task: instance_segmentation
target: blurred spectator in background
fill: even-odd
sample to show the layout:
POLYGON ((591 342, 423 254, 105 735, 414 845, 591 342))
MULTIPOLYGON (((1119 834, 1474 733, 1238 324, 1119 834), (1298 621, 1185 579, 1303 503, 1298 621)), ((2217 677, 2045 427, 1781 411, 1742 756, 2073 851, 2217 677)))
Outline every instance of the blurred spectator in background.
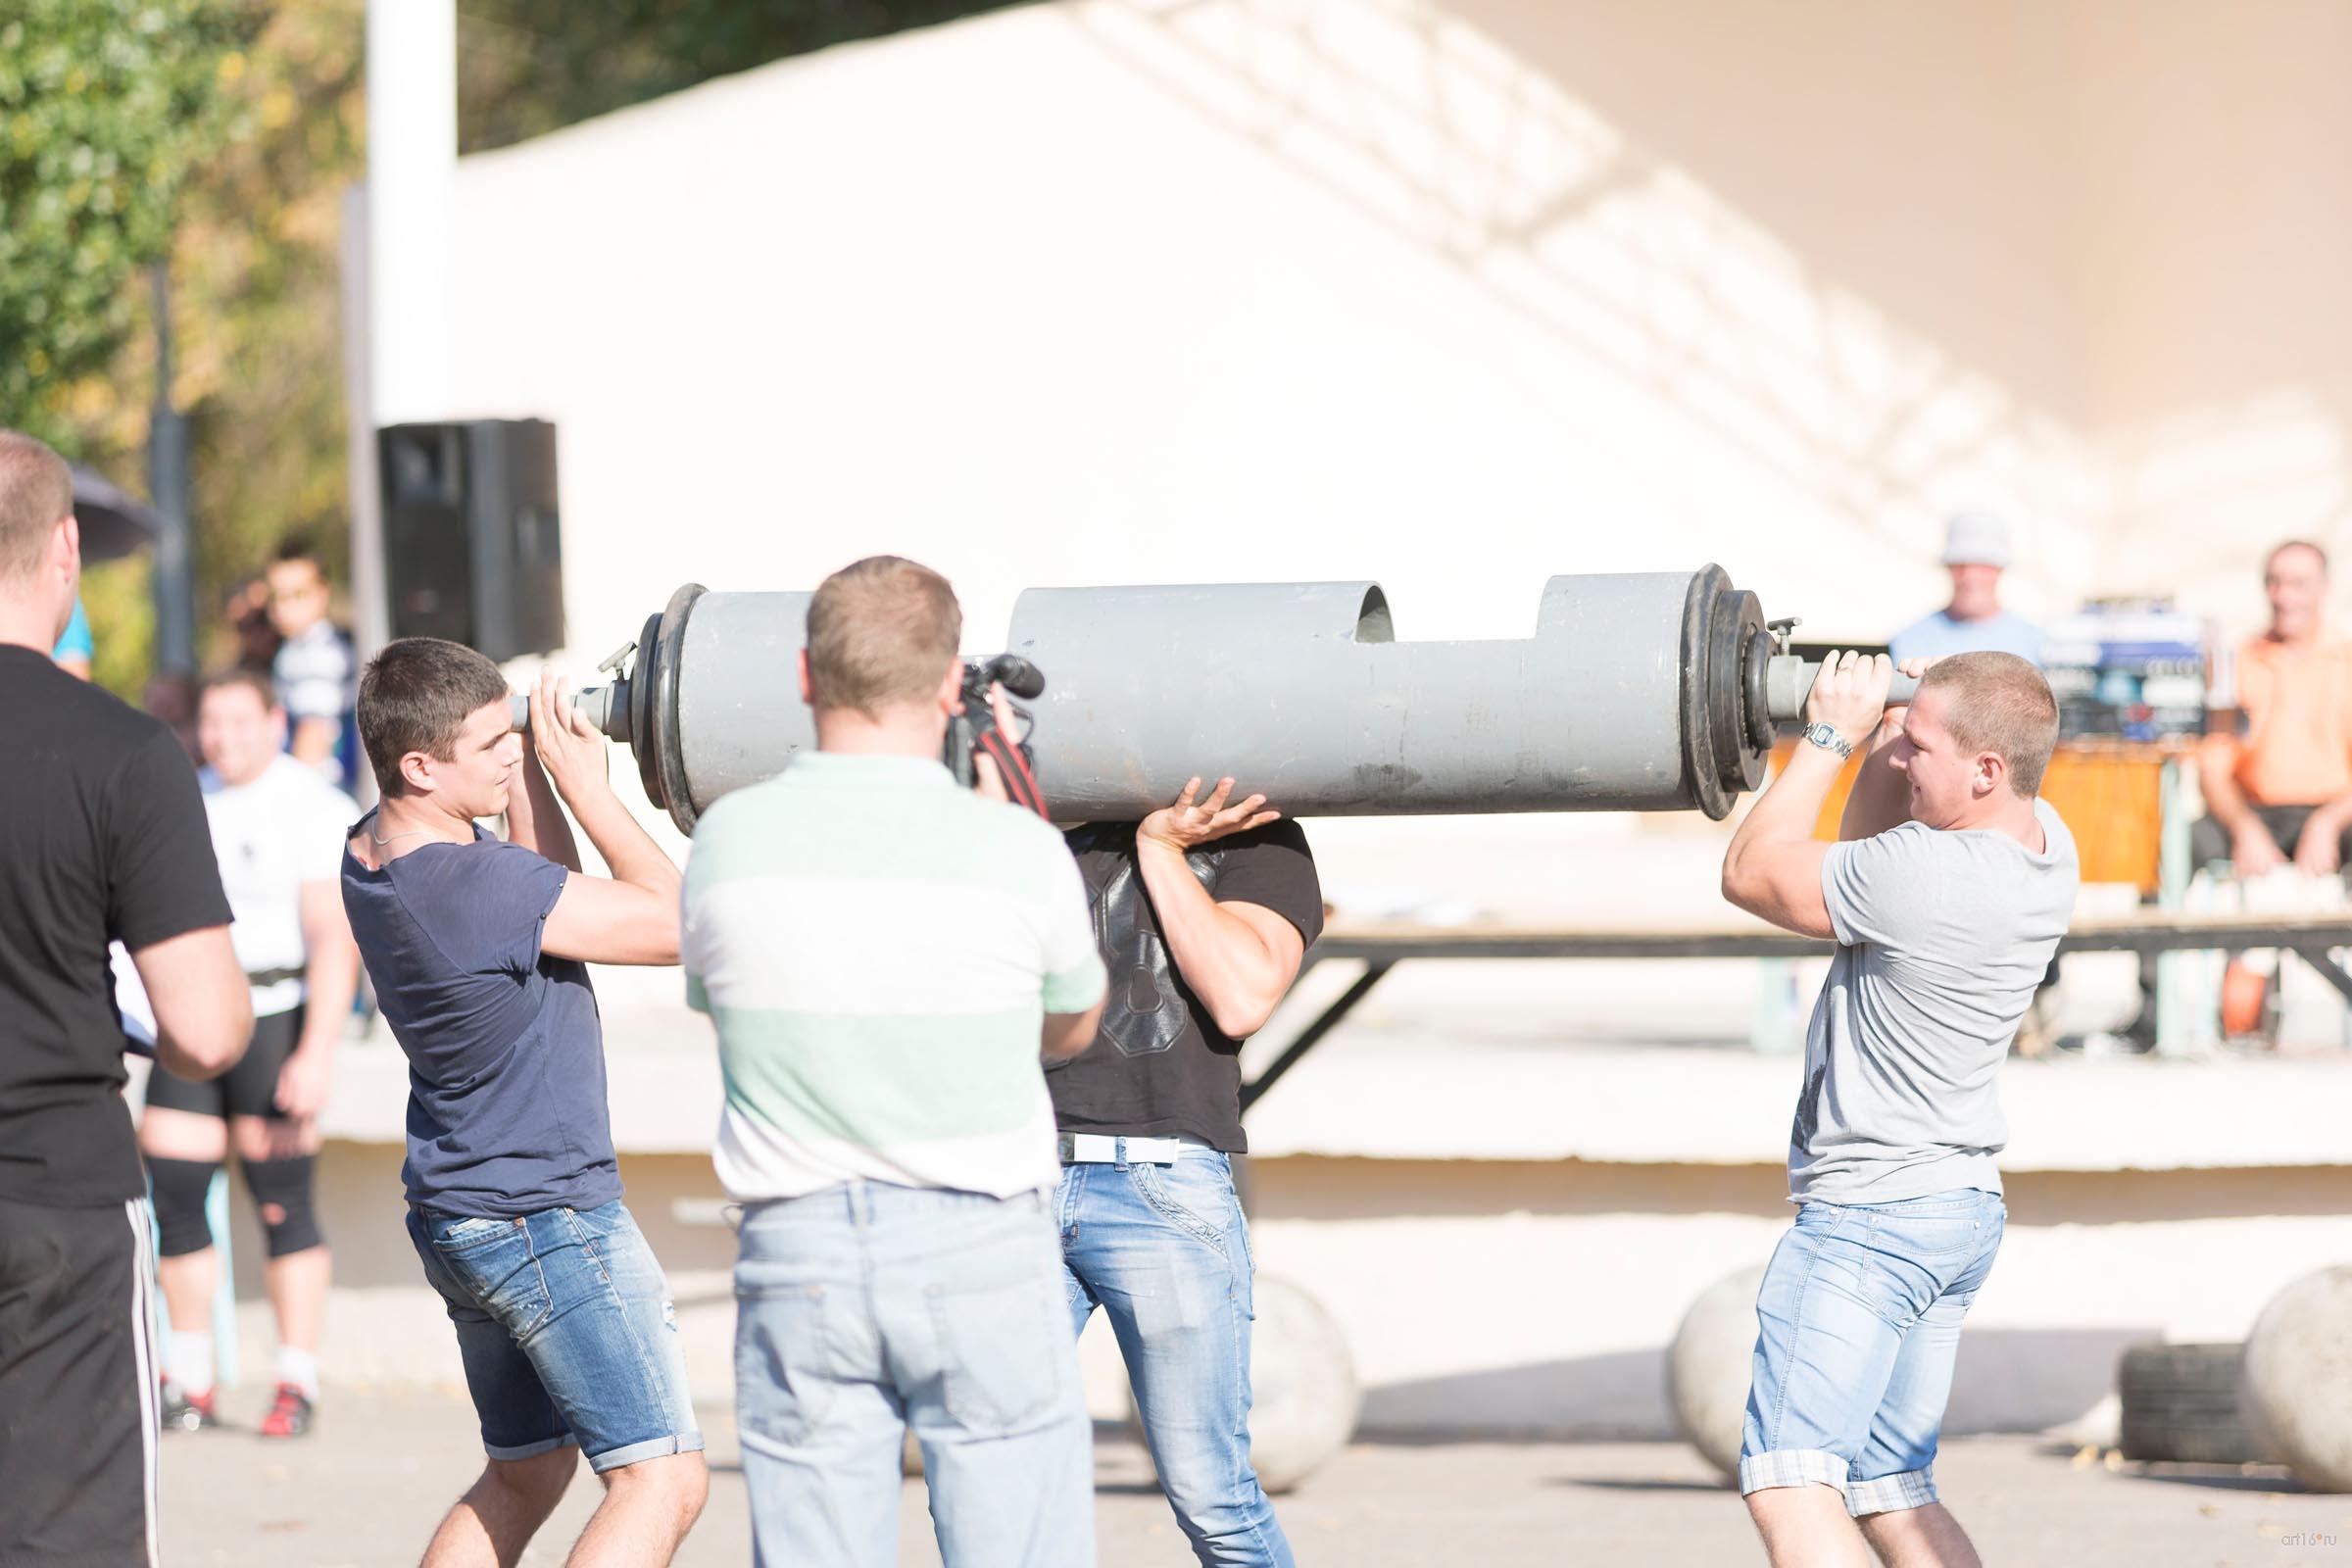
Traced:
POLYGON ((1888 643, 1890 657, 1898 664, 1909 660, 1984 651, 2011 653, 2039 666, 2044 644, 2041 628, 2000 608, 1998 593, 2001 574, 2012 559, 2007 521, 1986 512, 1960 513, 1949 518, 1942 562, 1951 576, 1951 597, 1947 606, 1898 632, 1888 643))
POLYGON ((2295 539, 2276 546, 2265 561, 2265 586, 2272 615, 2268 630, 2241 646, 2236 659, 2237 703, 2243 732, 2212 734, 2199 755, 2200 776, 2208 814, 2193 825, 2192 849, 2198 866, 2229 859, 2240 877, 2257 877, 2289 862, 2312 876, 2339 872, 2352 846, 2352 643, 2329 634, 2324 613, 2329 564, 2319 545, 2295 539))
POLYGON ((269 583, 264 576, 251 576, 236 582, 225 598, 225 614, 235 642, 234 664, 238 667, 270 676, 283 640, 270 616, 269 583))
POLYGON ((166 670, 153 675, 143 689, 142 704, 144 710, 170 727, 193 764, 201 765, 196 734, 196 697, 194 679, 185 673, 166 670))
POLYGON ((322 568, 313 550, 298 541, 286 543, 266 572, 270 619, 284 641, 274 656, 273 670, 280 699, 292 722, 287 750, 338 787, 347 788, 355 775, 358 739, 355 718, 356 666, 350 638, 329 619, 330 590, 322 568))
POLYGON ((94 641, 85 610, 77 593, 74 602, 71 619, 52 652, 52 658, 59 667, 83 680, 90 680, 94 651, 94 641))
POLYGON ((198 702, 206 815, 235 922, 230 935, 248 985, 255 1021, 251 1044, 240 1061, 218 1079, 193 1082, 161 1065, 150 1079, 141 1133, 160 1237, 158 1273, 169 1316, 164 1371, 167 1430, 214 1427, 215 1351, 210 1321, 220 1266, 205 1209, 213 1179, 233 1147, 264 1232, 268 1256, 265 1279, 278 1330, 275 1394, 260 1435, 292 1438, 308 1431, 318 1393, 317 1353, 332 1264, 318 1221, 314 1173, 320 1138, 317 1117, 329 1094, 334 1050, 349 1020, 361 962, 342 906, 339 881, 344 835, 360 812, 353 801, 282 750, 286 719, 268 675, 236 668, 207 680, 198 702))

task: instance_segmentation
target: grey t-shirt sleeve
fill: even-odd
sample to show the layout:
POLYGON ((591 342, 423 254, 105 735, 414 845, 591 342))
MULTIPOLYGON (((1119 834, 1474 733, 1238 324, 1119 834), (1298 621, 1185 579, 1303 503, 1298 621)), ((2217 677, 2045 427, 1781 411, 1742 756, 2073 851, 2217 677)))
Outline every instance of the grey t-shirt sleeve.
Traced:
POLYGON ((1825 903, 1837 941, 1845 946, 1872 944, 1901 949, 1920 932, 1933 912, 1935 831, 1918 822, 1907 822, 1872 837, 1834 844, 1824 858, 1822 876, 1825 903))

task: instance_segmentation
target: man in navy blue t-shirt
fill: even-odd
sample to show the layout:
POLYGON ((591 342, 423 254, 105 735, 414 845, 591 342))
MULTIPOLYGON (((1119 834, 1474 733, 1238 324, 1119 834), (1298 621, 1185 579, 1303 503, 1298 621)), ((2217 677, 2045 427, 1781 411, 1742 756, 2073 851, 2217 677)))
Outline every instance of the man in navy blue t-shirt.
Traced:
POLYGON ((708 1485, 666 1280, 624 1205, 610 1127, 600 1019, 584 962, 672 964, 678 959, 679 872, 612 793, 602 738, 573 709, 568 691, 548 673, 531 696, 531 749, 513 732, 507 680, 487 658, 452 642, 414 637, 389 644, 368 666, 358 695, 358 722, 383 803, 353 831, 342 866, 343 899, 382 1009, 412 1065, 405 1167, 412 1237, 429 1281, 448 1302, 489 1459, 483 1475, 444 1519, 424 1557, 425 1566, 515 1561, 586 1456, 609 1490, 571 1561, 667 1563, 701 1509, 708 1485), (583 875, 559 794, 613 872, 612 880, 583 875), (512 838, 501 843, 475 821, 504 811, 512 838))

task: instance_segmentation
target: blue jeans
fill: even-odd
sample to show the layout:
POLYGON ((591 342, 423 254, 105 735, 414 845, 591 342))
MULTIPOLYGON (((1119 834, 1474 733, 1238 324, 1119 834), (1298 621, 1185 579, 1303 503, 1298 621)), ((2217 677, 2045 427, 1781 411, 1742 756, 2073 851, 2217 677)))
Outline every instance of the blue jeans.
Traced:
POLYGON ((407 1224, 429 1284, 444 1298, 459 1343, 486 1451, 493 1459, 520 1460, 576 1441, 597 1473, 655 1457, 703 1449, 691 1405, 671 1297, 660 1265, 624 1205, 617 1200, 587 1210, 556 1208, 514 1219, 447 1217, 411 1208, 407 1224))
POLYGON ((2006 1221, 2000 1195, 1962 1188, 1884 1204, 1805 1203, 1768 1265, 1757 1302, 1759 1329, 1739 1471, 1741 1493, 1815 1483, 1838 1487, 1856 1516, 1921 1506, 1938 1500, 1932 1470, 1963 1318, 1993 1264, 2006 1221))
POLYGON ((804 1197, 747 1206, 735 1274, 737 1414, 758 1564, 885 1568, 897 1562, 903 1436, 910 1428, 922 1447, 935 1532, 946 1568, 1090 1568, 1095 1561, 1091 1424, 1086 1414, 1075 1353, 1061 1327, 1054 1244, 1042 1194, 1000 1198, 855 1181, 804 1197))
POLYGON ((1291 1549, 1250 1459, 1251 1258, 1228 1155, 1188 1144, 1176 1164, 1073 1163, 1065 1165, 1058 1195, 1065 1289, 1074 1330, 1081 1331, 1098 1304, 1105 1311, 1119 1345, 1162 1490, 1201 1564, 1292 1565, 1291 1549))

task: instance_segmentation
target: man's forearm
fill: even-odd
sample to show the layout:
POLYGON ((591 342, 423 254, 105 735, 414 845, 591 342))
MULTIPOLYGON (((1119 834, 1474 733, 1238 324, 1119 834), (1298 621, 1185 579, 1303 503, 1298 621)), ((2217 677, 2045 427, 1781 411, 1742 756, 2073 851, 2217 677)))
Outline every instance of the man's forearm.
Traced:
POLYGON ((331 1051, 339 1042, 350 1020, 357 992, 360 958, 356 948, 347 941, 314 947, 305 966, 306 995, 304 1027, 297 1051, 331 1051))
POLYGON ((2347 827, 2352 825, 2352 792, 2330 800, 2316 808, 2308 819, 2304 832, 2312 832, 2311 824, 2318 824, 2322 830, 2340 836, 2347 827))
POLYGON ((523 788, 510 792, 508 815, 509 840, 572 870, 582 870, 576 841, 546 773, 533 755, 526 752, 519 768, 523 788))
POLYGON ((680 871, 608 786, 584 794, 583 798, 571 803, 573 813, 608 867, 613 880, 644 889, 673 902, 679 897, 682 879, 680 871))
POLYGON ((1838 838, 1847 842, 1875 836, 1906 821, 1910 814, 1908 780, 1893 766, 1889 756, 1893 742, 1900 736, 1899 710, 1895 710, 1874 738, 1857 773, 1841 813, 1838 838))
POLYGON ((316 766, 332 755, 338 736, 339 726, 332 720, 320 716, 297 719, 289 750, 296 759, 308 765, 316 766))
POLYGON ((1787 764, 1757 800, 1736 832, 1727 856, 1727 871, 1750 849, 1769 844, 1808 841, 1813 838, 1822 808, 1844 762, 1834 752, 1810 742, 1800 742, 1787 764))
POLYGON ((2200 766, 2199 775, 2208 814, 2233 835, 2262 826, 2251 804, 2237 783, 2230 768, 2209 760, 2200 766))
POLYGON ((1221 908, 1192 870, 1181 851, 1139 837, 1136 858, 1163 940, 1176 969, 1222 1026, 1230 1019, 1262 1015, 1293 978, 1259 933, 1241 917, 1221 908))

